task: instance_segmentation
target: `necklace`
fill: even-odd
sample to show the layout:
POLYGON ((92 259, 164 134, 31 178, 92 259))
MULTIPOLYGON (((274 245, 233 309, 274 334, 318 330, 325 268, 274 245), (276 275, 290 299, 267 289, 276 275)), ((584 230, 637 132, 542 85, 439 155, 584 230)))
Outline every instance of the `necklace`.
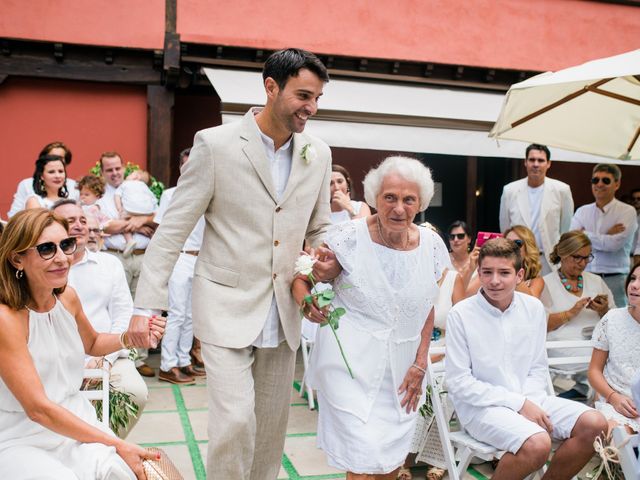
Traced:
POLYGON ((378 233, 384 245, 388 248, 396 250, 407 250, 407 249, 409 242, 409 232, 407 232, 407 235, 405 243, 403 247, 404 248, 397 248, 390 245, 385 239, 382 233, 381 223, 378 215, 376 218, 378 233))
POLYGON ((577 279, 577 286, 575 287, 569 283, 569 280, 563 272, 558 268, 558 273, 560 277, 562 284, 567 291, 573 292, 577 292, 583 289, 583 276, 579 275, 577 279))

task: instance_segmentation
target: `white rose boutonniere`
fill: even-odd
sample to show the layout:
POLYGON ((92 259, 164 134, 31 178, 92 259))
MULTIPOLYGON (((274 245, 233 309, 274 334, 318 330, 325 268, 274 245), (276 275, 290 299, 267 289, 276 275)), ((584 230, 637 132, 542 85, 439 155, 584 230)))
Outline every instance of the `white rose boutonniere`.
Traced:
POLYGON ((302 148, 301 155, 307 165, 316 160, 318 156, 316 149, 310 144, 307 144, 302 148))

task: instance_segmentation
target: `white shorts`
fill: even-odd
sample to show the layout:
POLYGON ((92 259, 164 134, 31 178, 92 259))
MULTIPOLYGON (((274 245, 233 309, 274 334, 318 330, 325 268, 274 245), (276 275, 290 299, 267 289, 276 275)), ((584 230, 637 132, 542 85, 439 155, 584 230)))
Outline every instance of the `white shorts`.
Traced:
MULTIPOLYGON (((543 428, 514 411, 506 407, 487 407, 483 412, 464 427, 472 437, 496 448, 516 454, 525 441, 533 435, 542 432, 547 432, 543 428)), ((555 440, 564 440, 570 437, 571 432, 581 414, 594 409, 578 402, 548 395, 529 400, 541 407, 548 415, 553 426, 551 437, 555 440)))

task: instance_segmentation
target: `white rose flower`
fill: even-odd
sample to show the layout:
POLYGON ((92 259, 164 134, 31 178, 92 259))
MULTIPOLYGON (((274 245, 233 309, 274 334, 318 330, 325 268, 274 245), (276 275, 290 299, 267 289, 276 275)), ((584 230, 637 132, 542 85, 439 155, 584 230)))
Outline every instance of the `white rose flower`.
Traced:
POLYGON ((295 264, 295 268, 294 270, 296 275, 301 274, 307 276, 312 273, 313 265, 318 260, 306 254, 302 254, 296 261, 295 264))
POLYGON ((307 165, 314 161, 318 158, 318 155, 316 149, 310 144, 306 144, 303 148, 301 152, 301 155, 305 161, 307 165))

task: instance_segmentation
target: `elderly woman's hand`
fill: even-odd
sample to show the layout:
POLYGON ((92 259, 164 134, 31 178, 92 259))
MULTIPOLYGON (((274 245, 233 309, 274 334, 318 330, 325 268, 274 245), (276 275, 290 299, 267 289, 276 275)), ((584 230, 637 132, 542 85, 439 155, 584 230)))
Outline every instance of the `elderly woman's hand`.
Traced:
POLYGON ((404 379, 398 390, 398 395, 405 394, 401 400, 401 407, 406 408, 406 412, 416 411, 422 394, 422 385, 425 373, 426 366, 424 367, 415 364, 410 367, 405 375, 404 379))

